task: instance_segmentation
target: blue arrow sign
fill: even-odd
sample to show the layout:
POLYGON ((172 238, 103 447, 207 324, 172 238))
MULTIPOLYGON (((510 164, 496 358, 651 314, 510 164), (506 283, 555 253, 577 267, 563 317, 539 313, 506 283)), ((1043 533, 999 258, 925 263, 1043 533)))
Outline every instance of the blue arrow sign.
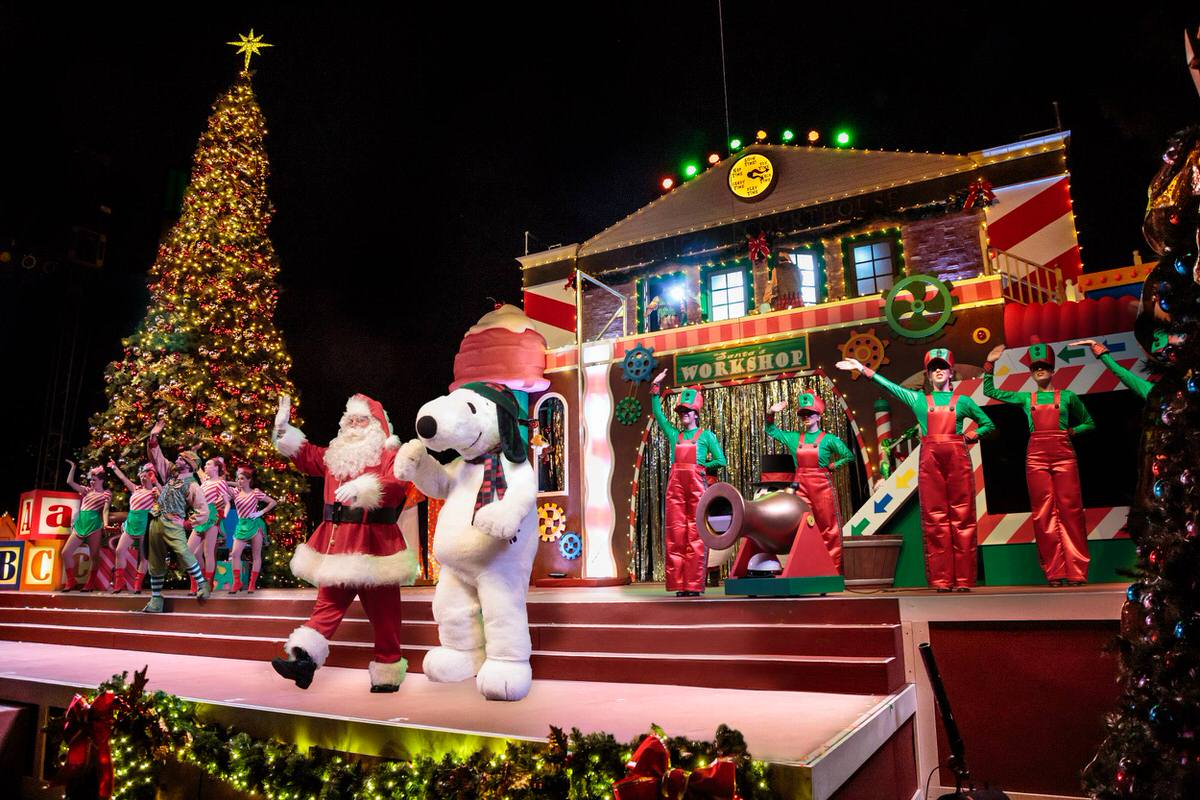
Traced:
POLYGON ((1112 352, 1123 352, 1126 350, 1126 346, 1124 342, 1113 342, 1111 344, 1106 340, 1101 343, 1112 352))
POLYGON ((892 496, 889 494, 885 494, 882 498, 875 501, 874 508, 875 513, 880 513, 885 510, 892 500, 892 496))

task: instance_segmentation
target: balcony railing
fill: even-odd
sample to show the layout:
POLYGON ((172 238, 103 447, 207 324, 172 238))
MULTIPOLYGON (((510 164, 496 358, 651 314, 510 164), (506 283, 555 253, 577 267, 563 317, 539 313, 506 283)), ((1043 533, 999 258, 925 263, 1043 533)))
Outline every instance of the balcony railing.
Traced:
POLYGON ((1065 300, 1065 288, 1061 270, 1036 263, 1004 251, 991 248, 987 251, 989 274, 1000 275, 1003 297, 1021 304, 1044 303, 1050 302, 1060 303, 1065 300))

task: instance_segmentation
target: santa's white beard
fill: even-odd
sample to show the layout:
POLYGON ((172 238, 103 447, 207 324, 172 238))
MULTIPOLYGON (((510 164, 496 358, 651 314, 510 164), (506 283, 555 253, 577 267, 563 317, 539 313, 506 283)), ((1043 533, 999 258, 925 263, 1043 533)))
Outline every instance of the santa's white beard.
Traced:
POLYGON ((374 466, 380 463, 386 435, 377 423, 364 430, 341 428, 337 437, 331 441, 325 453, 324 460, 332 475, 340 480, 347 480, 358 476, 368 467, 374 466))

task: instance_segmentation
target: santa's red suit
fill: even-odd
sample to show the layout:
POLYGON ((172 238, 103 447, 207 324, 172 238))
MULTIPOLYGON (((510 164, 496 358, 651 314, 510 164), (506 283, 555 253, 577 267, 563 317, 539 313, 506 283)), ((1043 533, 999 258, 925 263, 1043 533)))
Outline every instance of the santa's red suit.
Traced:
POLYGON ((309 620, 291 633, 284 647, 289 659, 295 658, 294 648, 299 648, 320 667, 329 654, 329 642, 356 595, 374 629, 375 647, 369 670, 373 690, 396 688, 405 676, 407 664, 401 653, 401 586, 412 584, 418 571, 416 555, 406 546, 397 521, 411 484, 393 478, 393 461, 397 443, 381 405, 362 394, 349 399, 338 436, 327 448, 311 444, 300 430, 287 424, 275 438, 276 447, 304 473, 324 478, 323 519, 307 542, 298 547, 289 565, 295 576, 318 587, 317 601, 309 620), (377 447, 362 445, 349 454, 339 445, 365 437, 377 443, 377 447))

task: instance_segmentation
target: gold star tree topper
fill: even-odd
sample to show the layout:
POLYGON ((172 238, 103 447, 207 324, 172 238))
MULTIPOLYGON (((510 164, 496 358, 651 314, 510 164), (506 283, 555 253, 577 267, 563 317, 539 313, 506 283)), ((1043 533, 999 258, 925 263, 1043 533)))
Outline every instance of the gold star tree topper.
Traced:
POLYGON ((244 69, 248 70, 251 58, 255 55, 259 55, 262 48, 274 46, 273 45, 262 41, 264 35, 255 36, 252 27, 248 35, 239 34, 240 41, 235 41, 227 42, 227 44, 238 48, 237 54, 244 54, 245 58, 244 69))

